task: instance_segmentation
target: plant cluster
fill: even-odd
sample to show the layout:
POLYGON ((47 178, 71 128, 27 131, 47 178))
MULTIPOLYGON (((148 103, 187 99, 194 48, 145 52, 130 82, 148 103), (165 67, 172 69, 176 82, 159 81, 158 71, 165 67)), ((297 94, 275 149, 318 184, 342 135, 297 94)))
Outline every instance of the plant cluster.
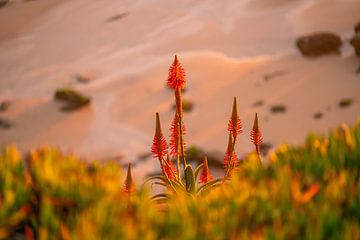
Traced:
POLYGON ((258 164, 258 156, 255 152, 248 155, 228 182, 196 197, 189 197, 188 193, 171 194, 162 205, 150 200, 149 192, 144 188, 134 191, 130 174, 124 178, 121 174, 120 166, 114 162, 107 162, 103 164, 96 162, 89 163, 70 155, 64 155, 55 149, 43 148, 32 152, 27 156, 21 156, 15 147, 5 147, 0 155, 0 239, 13 239, 17 237, 29 239, 360 239, 360 120, 353 128, 343 125, 334 131, 327 137, 310 135, 301 147, 282 145, 270 155, 267 166, 258 164), (125 186, 120 183, 125 180, 125 186))
POLYGON ((352 127, 342 125, 330 133, 327 137, 310 134, 303 145, 298 147, 282 145, 268 155, 267 164, 261 164, 259 145, 261 141, 261 135, 257 115, 250 135, 256 150, 239 162, 235 153, 235 145, 241 131, 241 125, 237 110, 235 98, 228 127, 229 137, 224 159, 224 177, 214 180, 210 172, 206 158, 203 163, 194 170, 186 159, 184 138, 185 130, 181 109, 181 89, 185 83, 184 71, 176 57, 169 74, 168 83, 174 90, 177 109, 171 126, 170 147, 169 151, 161 130, 159 114, 156 114, 156 129, 152 149, 154 156, 159 160, 163 175, 154 177, 159 185, 165 186, 168 191, 151 199, 150 194, 146 187, 136 189, 129 164, 126 176, 122 176, 119 164, 115 162, 88 162, 71 155, 64 155, 58 149, 40 148, 22 157, 15 146, 4 147, 0 156, 0 239, 64 239, 144 239, 148 240, 157 239, 360 239, 360 120, 352 127))
MULTIPOLYGON (((183 119, 183 106, 182 91, 186 86, 185 72, 176 55, 175 59, 170 67, 167 82, 168 87, 174 91, 176 111, 170 129, 171 133, 170 138, 170 151, 168 151, 168 147, 161 128, 159 113, 156 113, 156 120, 155 133, 152 148, 153 157, 159 160, 160 165, 162 172, 162 176, 153 176, 148 180, 161 180, 154 183, 164 186, 173 193, 182 192, 195 196, 211 189, 214 187, 224 183, 230 177, 232 172, 236 170, 239 165, 239 161, 235 152, 235 147, 239 134, 242 133, 242 125, 238 113, 236 97, 234 98, 232 111, 228 125, 228 133, 229 131, 228 144, 224 158, 224 177, 214 180, 209 168, 206 155, 202 164, 193 169, 186 156, 184 135, 185 137, 185 127, 183 119), (173 162, 177 163, 175 167, 173 162), (180 173, 183 169, 183 174, 180 173)), ((253 128, 250 134, 252 143, 254 143, 256 152, 259 158, 259 163, 261 163, 260 154, 260 146, 262 138, 258 122, 258 117, 256 113, 253 128)), ((160 200, 169 196, 167 193, 157 195, 153 198, 160 200)))

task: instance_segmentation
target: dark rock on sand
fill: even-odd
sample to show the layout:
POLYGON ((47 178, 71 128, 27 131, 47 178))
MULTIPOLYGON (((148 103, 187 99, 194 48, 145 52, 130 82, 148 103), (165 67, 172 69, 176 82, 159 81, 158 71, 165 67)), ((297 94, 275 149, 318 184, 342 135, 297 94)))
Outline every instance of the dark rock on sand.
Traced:
POLYGON ((202 149, 196 146, 190 146, 186 151, 186 157, 189 162, 193 162, 197 164, 198 165, 202 163, 203 163, 205 155, 206 156, 207 156, 209 166, 211 167, 218 168, 223 168, 223 160, 224 154, 216 151, 206 152, 202 149))
POLYGON ((268 142, 264 142, 262 143, 261 143, 260 147, 260 151, 261 155, 266 156, 267 154, 270 150, 271 149, 273 148, 273 144, 272 144, 268 142))
POLYGON ((106 20, 108 21, 106 22, 111 22, 120 20, 124 18, 129 15, 129 12, 125 12, 118 14, 114 15, 106 20))
POLYGON ((74 90, 66 88, 62 89, 60 89, 56 90, 54 97, 55 100, 58 100, 64 102, 65 104, 66 105, 61 108, 62 111, 69 111, 76 110, 89 104, 91 100, 90 97, 84 96, 74 90))
POLYGON ((9 1, 10 0, 0 0, 0 8, 5 6, 9 1))
POLYGON ((285 74, 285 72, 281 70, 279 70, 269 73, 265 74, 263 77, 264 81, 268 81, 276 77, 277 77, 281 76, 285 74))
POLYGON ((8 110, 11 104, 12 103, 8 100, 5 100, 1 102, 0 105, 0 112, 4 112, 4 111, 8 110))
POLYGON ((357 56, 360 56, 360 32, 358 32, 350 41, 350 43, 353 47, 357 56))
POLYGON ((344 98, 340 100, 338 104, 340 108, 346 108, 350 106, 353 102, 354 101, 350 98, 344 98))
POLYGON ((13 126, 12 125, 8 120, 1 118, 0 119, 0 128, 8 130, 9 129, 13 126))
POLYGON ((146 152, 139 154, 137 157, 138 160, 140 161, 144 161, 150 158, 151 158, 152 154, 151 152, 146 152))
POLYGON ((333 33, 321 32, 317 33, 315 33, 303 36, 297 39, 296 44, 301 53, 305 56, 314 57, 316 57, 327 54, 339 53, 342 42, 341 37, 333 33))
POLYGON ((354 30, 356 34, 360 34, 360 22, 358 22, 355 26, 354 30))
POLYGON ((270 110, 271 110, 272 113, 285 113, 286 111, 286 107, 283 105, 273 105, 270 110))
POLYGON ((317 113, 314 113, 313 118, 316 119, 321 119, 323 117, 323 113, 319 112, 315 112, 317 113))
MULTIPOLYGON (((194 104, 193 102, 189 100, 183 99, 182 105, 184 113, 185 112, 189 112, 193 110, 194 104)), ((176 110, 174 109, 176 109, 176 104, 173 104, 172 109, 176 110)))
POLYGON ((260 107, 264 105, 264 101, 263 100, 259 100, 255 102, 251 105, 254 107, 260 107))

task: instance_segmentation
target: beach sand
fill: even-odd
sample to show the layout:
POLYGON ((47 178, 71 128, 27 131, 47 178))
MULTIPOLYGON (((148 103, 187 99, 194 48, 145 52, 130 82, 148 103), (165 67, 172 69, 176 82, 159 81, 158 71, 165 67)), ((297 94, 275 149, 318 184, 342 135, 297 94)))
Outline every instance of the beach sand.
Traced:
POLYGON ((236 151, 241 155, 253 150, 249 136, 255 112, 259 114, 264 141, 275 146, 283 142, 300 145, 309 132, 325 133, 342 123, 353 124, 360 115, 360 107, 358 94, 360 87, 360 75, 355 73, 360 61, 355 56, 349 44, 345 43, 340 55, 328 56, 312 59, 302 57, 293 44, 299 35, 320 30, 336 32, 345 39, 351 36, 355 24, 360 18, 356 9, 360 9, 360 2, 356 0, 308 0, 189 1, 96 1, 80 0, 62 1, 39 0, 27 2, 15 1, 0 9, 0 74, 0 100, 9 99, 12 103, 9 109, 0 115, 13 123, 11 130, 0 129, 0 145, 15 143, 24 151, 42 145, 50 145, 89 159, 117 159, 123 164, 134 162, 135 177, 139 180, 148 174, 159 171, 158 161, 148 158, 142 162, 138 160, 139 156, 150 152, 155 122, 155 111, 160 113, 164 134, 169 136, 168 128, 174 113, 172 109, 174 95, 165 85, 169 66, 177 54, 186 71, 188 84, 184 97, 194 103, 194 110, 184 115, 187 129, 186 142, 188 146, 195 145, 210 151, 224 152, 227 142, 227 123, 230 115, 233 96, 237 97, 240 117, 243 124, 243 133, 240 137, 236 151), (61 87, 71 87, 92 97, 92 104, 78 111, 67 113, 61 112, 59 103, 53 101, 54 90, 61 87), (353 104, 345 109, 337 106, 342 98, 353 98, 353 104), (271 113, 271 107, 275 105, 285 105, 285 113, 271 113), (87 83, 78 82, 75 76, 80 74, 89 76, 91 80, 87 83), (315 119, 315 113, 321 113, 323 118, 315 119))

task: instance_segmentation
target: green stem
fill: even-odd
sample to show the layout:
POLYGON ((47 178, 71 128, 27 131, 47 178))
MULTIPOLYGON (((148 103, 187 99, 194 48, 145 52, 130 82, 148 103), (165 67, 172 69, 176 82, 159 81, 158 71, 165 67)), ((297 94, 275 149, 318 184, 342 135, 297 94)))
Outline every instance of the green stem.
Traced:
POLYGON ((181 158, 183 165, 184 171, 187 164, 185 154, 184 142, 183 133, 183 127, 182 104, 182 100, 181 89, 176 89, 175 92, 175 94, 176 108, 179 119, 179 124, 178 122, 179 130, 179 140, 180 144, 181 158))
POLYGON ((178 181, 181 181, 180 174, 180 169, 181 171, 180 166, 180 157, 178 153, 177 155, 177 175, 178 181))
POLYGON ((184 142, 183 137, 183 133, 182 118, 183 117, 179 116, 179 126, 180 130, 179 128, 180 145, 181 155, 183 163, 184 170, 187 165, 185 154, 184 142))

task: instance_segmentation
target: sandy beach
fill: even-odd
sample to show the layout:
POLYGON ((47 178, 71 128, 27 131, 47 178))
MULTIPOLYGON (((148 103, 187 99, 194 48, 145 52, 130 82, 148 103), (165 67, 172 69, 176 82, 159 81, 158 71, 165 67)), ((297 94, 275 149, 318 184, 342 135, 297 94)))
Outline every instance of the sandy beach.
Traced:
POLYGON ((233 96, 237 96, 240 117, 243 124, 243 133, 240 137, 236 151, 241 155, 253 150, 249 137, 255 111, 259 114, 264 141, 275 147, 280 143, 300 144, 309 132, 325 133, 342 123, 353 124, 360 115, 360 75, 355 73, 360 63, 349 44, 345 41, 340 55, 333 55, 316 58, 305 58, 299 53, 294 44, 298 36, 316 31, 331 31, 338 34, 345 40, 352 36, 354 26, 359 20, 360 0, 288 0, 168 1, 162 0, 152 1, 48 0, 20 1, 14 0, 0 10, 0 100, 11 100, 11 107, 0 115, 14 124, 10 130, 0 129, 0 145, 17 144, 23 151, 43 145, 55 146, 88 159, 118 159, 123 164, 132 162, 136 164, 134 171, 136 179, 141 179, 148 174, 158 171, 158 162, 149 158, 140 162, 139 156, 150 152, 155 123, 155 111, 160 113, 164 135, 169 136, 168 128, 174 113, 172 109, 173 94, 165 85, 168 68, 176 53, 186 70, 188 83, 184 98, 194 102, 194 109, 184 115, 187 129, 186 141, 188 146, 195 145, 209 151, 224 152, 227 142, 227 122, 230 115, 233 96), (53 101, 54 90, 63 87, 71 87, 92 98, 91 105, 70 113, 61 112, 59 103, 53 101), (339 101, 345 98, 352 99, 353 103, 345 108, 339 108, 339 101), (285 113, 272 113, 271 107, 282 104, 286 109, 285 113), (77 75, 89 76, 90 82, 84 83, 76 80, 77 75), (313 117, 320 112, 321 118, 313 117))

